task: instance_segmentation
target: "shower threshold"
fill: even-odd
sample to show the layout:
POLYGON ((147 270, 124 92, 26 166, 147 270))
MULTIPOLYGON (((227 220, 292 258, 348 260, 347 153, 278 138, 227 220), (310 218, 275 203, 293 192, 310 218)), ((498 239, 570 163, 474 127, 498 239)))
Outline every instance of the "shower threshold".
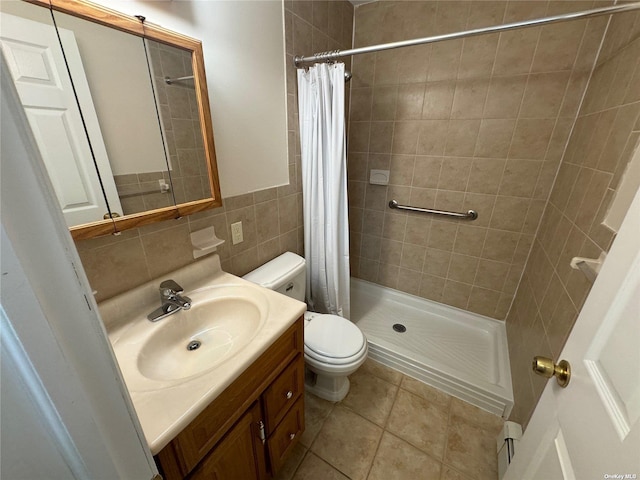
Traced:
POLYGON ((514 404, 512 388, 505 326, 503 322, 401 292, 358 279, 351 278, 351 318, 366 335, 369 345, 369 357, 456 397, 494 414, 507 418, 514 404))

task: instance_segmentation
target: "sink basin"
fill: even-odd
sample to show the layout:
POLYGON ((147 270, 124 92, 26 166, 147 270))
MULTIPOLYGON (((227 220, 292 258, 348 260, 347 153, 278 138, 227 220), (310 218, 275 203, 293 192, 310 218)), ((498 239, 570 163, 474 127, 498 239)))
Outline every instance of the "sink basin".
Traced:
POLYGON ((260 331, 267 317, 268 303, 262 292, 241 286, 227 285, 204 288, 187 293, 192 300, 192 307, 188 310, 184 310, 153 323, 146 321, 141 322, 127 335, 128 339, 122 339, 114 345, 116 353, 127 351, 125 356, 135 358, 135 368, 141 376, 149 380, 165 383, 185 380, 209 371, 230 359, 248 345, 260 331))

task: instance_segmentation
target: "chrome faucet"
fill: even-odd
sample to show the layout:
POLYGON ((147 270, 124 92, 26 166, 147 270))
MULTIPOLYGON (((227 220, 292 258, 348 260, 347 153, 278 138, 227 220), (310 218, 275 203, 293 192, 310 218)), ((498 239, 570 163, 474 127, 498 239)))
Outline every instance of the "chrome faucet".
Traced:
POLYGON ((187 310, 191 308, 191 299, 188 297, 180 295, 184 291, 182 287, 173 280, 165 280, 160 285, 159 290, 161 302, 161 306, 153 311, 147 316, 148 320, 155 322, 160 320, 181 310, 187 310))

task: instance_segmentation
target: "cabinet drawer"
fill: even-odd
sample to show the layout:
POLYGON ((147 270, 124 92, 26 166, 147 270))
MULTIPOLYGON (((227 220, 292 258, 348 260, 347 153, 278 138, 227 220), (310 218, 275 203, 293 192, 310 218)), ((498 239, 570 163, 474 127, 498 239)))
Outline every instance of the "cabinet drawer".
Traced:
POLYGON ((289 411, 268 440, 269 455, 271 466, 272 474, 276 473, 282 465, 287 455, 293 447, 298 441, 304 430, 304 397, 300 397, 294 405, 289 411))
POLYGON ((265 406, 267 436, 271 434, 285 415, 289 409, 297 400, 304 391, 304 359, 302 355, 299 355, 278 377, 263 394, 263 399, 265 406))

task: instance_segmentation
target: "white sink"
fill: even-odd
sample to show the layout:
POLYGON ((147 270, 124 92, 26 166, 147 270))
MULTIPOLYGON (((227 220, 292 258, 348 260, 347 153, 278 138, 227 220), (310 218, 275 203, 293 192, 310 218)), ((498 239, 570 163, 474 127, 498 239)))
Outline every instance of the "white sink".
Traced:
POLYGON ((102 303, 100 309, 112 346, 151 451, 155 455, 163 448, 273 344, 307 309, 304 303, 256 285, 222 271, 218 255, 214 254, 102 303), (158 290, 160 282, 173 277, 185 290, 184 295, 192 299, 193 305, 190 310, 176 313, 154 323, 145 317, 160 305, 158 290), (192 352, 186 348, 191 340, 200 340, 201 346, 192 352))
POLYGON ((112 345, 131 390, 142 390, 164 388, 183 382, 212 370, 231 359, 248 345, 261 330, 268 315, 269 302, 260 290, 243 285, 219 285, 206 287, 190 292, 184 292, 192 299, 192 307, 188 310, 183 310, 156 322, 151 322, 145 319, 135 319, 132 324, 112 345))

